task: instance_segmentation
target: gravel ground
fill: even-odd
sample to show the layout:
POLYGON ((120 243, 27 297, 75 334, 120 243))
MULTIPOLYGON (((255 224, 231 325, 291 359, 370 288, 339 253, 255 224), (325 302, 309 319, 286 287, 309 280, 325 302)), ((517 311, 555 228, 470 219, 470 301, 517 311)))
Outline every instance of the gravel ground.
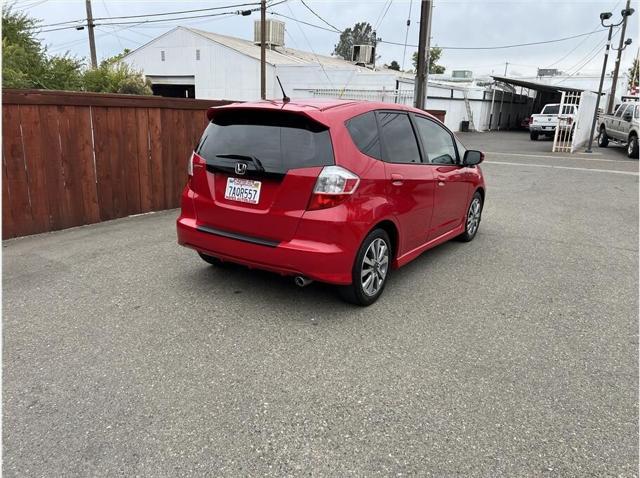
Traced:
POLYGON ((527 133, 463 134, 463 142, 489 151, 484 169, 489 187, 481 229, 473 243, 445 243, 393 274, 382 299, 367 309, 342 304, 331 287, 315 283, 301 291, 289 279, 236 267, 221 270, 203 263, 194 252, 175 245, 174 210, 3 242, 3 326, 3 471, 6 476, 256 476, 260 475, 371 476, 638 476, 638 162, 628 161, 621 150, 611 148, 591 156, 555 155, 530 147, 527 133))

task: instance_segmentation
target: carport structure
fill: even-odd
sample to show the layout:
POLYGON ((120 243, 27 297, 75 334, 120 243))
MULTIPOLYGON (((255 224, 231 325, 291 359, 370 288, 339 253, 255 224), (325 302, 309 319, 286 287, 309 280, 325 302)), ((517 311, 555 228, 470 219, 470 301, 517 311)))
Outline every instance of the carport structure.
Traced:
POLYGON ((580 88, 564 86, 557 84, 553 85, 549 84, 499 76, 491 76, 496 82, 516 87, 526 88, 529 96, 532 90, 535 94, 530 115, 540 112, 545 105, 551 103, 560 103, 559 119, 554 138, 552 152, 573 152, 587 142, 590 132, 591 120, 595 111, 595 101, 597 94, 580 88), (566 105, 574 105, 578 107, 575 118, 564 114, 566 105))
POLYGON ((569 93, 582 92, 583 89, 572 87, 568 87, 560 85, 552 85, 539 82, 535 82, 500 76, 492 76, 494 81, 516 87, 526 88, 528 92, 535 91, 536 95, 532 104, 532 109, 531 114, 537 113, 542 110, 544 105, 550 103, 561 103, 562 92, 569 93))

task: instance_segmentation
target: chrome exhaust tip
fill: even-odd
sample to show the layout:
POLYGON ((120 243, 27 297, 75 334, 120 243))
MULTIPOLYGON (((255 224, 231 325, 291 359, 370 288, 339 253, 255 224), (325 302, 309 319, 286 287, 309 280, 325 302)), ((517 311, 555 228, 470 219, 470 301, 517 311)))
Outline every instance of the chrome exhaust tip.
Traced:
POLYGON ((297 276, 294 278, 294 282, 298 287, 302 288, 307 286, 313 282, 312 280, 302 276, 297 276))

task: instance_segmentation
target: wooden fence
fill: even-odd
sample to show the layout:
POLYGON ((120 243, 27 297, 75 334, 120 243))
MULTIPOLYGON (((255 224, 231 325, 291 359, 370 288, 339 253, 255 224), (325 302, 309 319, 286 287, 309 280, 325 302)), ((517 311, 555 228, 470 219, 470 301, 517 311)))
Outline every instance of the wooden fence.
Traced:
POLYGON ((226 104, 230 101, 197 100, 121 95, 32 90, 17 90, 3 89, 3 140, 2 237, 7 238, 62 229, 146 212, 178 207, 181 190, 186 180, 187 159, 198 140, 207 121, 205 113, 208 107, 226 104))

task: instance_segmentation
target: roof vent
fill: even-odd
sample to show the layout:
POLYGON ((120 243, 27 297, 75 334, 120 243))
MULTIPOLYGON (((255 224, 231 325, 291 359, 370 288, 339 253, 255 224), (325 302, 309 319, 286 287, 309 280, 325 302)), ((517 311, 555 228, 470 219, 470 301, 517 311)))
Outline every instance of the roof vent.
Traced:
MULTIPOLYGON (((265 21, 266 42, 266 46, 272 49, 275 47, 284 47, 285 23, 281 21, 270 19, 265 21)), ((261 23, 259 19, 254 22, 254 42, 257 46, 261 44, 261 23)))

